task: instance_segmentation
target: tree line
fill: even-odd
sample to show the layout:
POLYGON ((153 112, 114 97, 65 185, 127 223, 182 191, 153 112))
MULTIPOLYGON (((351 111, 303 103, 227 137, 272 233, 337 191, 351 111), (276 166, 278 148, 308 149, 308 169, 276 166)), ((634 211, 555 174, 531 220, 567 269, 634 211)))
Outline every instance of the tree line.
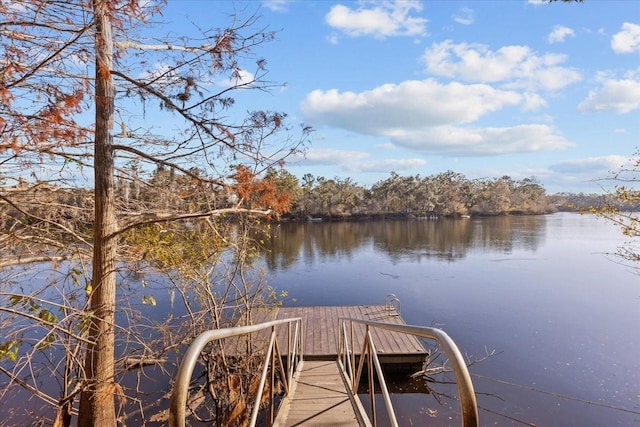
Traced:
POLYGON ((418 217, 443 216, 449 217, 477 215, 542 214, 556 211, 547 196, 545 188, 532 177, 517 181, 507 176, 490 179, 468 179, 462 174, 450 171, 430 176, 401 176, 393 171, 388 178, 374 183, 369 189, 357 184, 350 178, 340 178, 328 179, 305 174, 300 185, 285 172, 281 170, 280 175, 288 188, 294 188, 293 214, 300 216, 315 216, 336 218, 377 216, 381 215, 418 217))
MULTIPOLYGON (((118 209, 123 212, 142 212, 155 222, 164 216, 173 218, 180 212, 188 224, 189 215, 200 212, 213 211, 233 217, 237 209, 260 210, 269 219, 356 219, 372 217, 443 217, 547 214, 558 211, 584 211, 609 205, 622 211, 635 209, 631 202, 618 200, 608 194, 559 193, 548 195, 543 185, 534 178, 515 180, 508 176, 496 178, 468 179, 462 174, 449 171, 431 176, 402 176, 392 171, 388 178, 376 182, 369 188, 358 184, 350 178, 327 178, 306 173, 301 180, 283 168, 269 167, 262 175, 238 165, 224 185, 202 179, 203 171, 193 168, 188 175, 162 165, 150 173, 144 173, 131 164, 116 179, 115 188, 118 209)), ((93 192, 89 190, 61 188, 44 183, 29 185, 23 183, 10 188, 5 186, 5 191, 13 194, 13 200, 21 200, 24 208, 44 223, 62 224, 71 229, 92 227, 93 192)), ((6 203, 0 203, 0 228, 5 229, 20 227, 15 221, 19 213, 16 207, 6 203)))
MULTIPOLYGON (((335 218, 363 217, 380 215, 403 216, 436 216, 542 214, 556 211, 552 199, 548 196, 543 186, 534 179, 515 180, 507 176, 498 178, 468 180, 460 173, 448 172, 426 177, 414 176, 401 176, 395 173, 367 188, 354 182, 351 178, 338 178, 328 179, 321 176, 304 175, 301 182, 284 168, 270 168, 263 174, 259 175, 240 165, 224 185, 193 178, 203 173, 195 169, 188 175, 161 166, 146 176, 134 168, 116 177, 115 190, 118 211, 126 217, 126 212, 136 212, 138 223, 146 217, 156 222, 164 216, 186 215, 209 211, 233 213, 234 209, 258 209, 274 218, 286 217, 303 218, 312 217, 335 218)), ((88 190, 63 188, 44 183, 33 185, 22 184, 4 188, 14 201, 20 200, 21 207, 31 213, 31 221, 38 219, 44 224, 65 224, 69 229, 90 228, 92 224, 93 191, 88 190)), ((15 204, 0 203, 0 226, 4 229, 20 227, 18 221, 20 210, 15 204)))
POLYGON ((552 213, 561 211, 597 213, 606 207, 611 210, 622 212, 638 211, 637 199, 630 196, 628 191, 593 193, 573 193, 567 192, 548 194, 542 184, 534 177, 517 180, 507 176, 495 178, 467 179, 463 174, 450 171, 424 177, 417 175, 404 177, 392 171, 389 177, 375 183, 369 188, 358 184, 350 178, 327 178, 305 174, 301 181, 284 169, 276 170, 272 168, 266 172, 280 190, 291 194, 291 210, 285 215, 294 218, 362 218, 378 216, 407 217, 433 217, 437 216, 454 217, 466 216, 531 215, 552 213))
MULTIPOLYGON (((163 211, 188 211, 206 208, 228 208, 261 209, 272 219, 291 218, 303 219, 312 218, 361 218, 380 215, 402 217, 442 216, 451 217, 471 215, 545 214, 557 211, 554 200, 546 194, 545 188, 534 178, 515 180, 508 176, 469 180, 462 174, 449 171, 428 177, 412 176, 402 176, 394 172, 387 178, 377 182, 368 188, 358 184, 351 178, 329 178, 305 174, 301 180, 283 167, 270 167, 263 173, 257 174, 240 165, 225 186, 212 184, 192 186, 189 178, 178 172, 161 167, 146 176, 137 174, 135 180, 116 185, 119 196, 129 204, 145 204, 136 210, 145 209, 150 212, 163 211)), ((201 173, 194 169, 192 173, 196 175, 201 173)))

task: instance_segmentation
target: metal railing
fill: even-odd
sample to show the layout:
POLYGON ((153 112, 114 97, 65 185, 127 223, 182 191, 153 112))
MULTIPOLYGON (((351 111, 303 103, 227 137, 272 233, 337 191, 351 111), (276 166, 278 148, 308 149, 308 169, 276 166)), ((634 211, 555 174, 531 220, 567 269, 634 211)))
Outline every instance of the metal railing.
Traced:
POLYGON ((301 324, 301 318, 292 318, 261 323, 257 325, 228 328, 207 331, 201 334, 192 342, 184 356, 178 371, 170 401, 169 414, 169 427, 185 427, 186 405, 191 378, 198 358, 206 345, 212 341, 249 334, 271 328, 271 332, 259 384, 250 419, 250 426, 255 426, 257 419, 263 391, 267 378, 268 372, 271 371, 270 379, 271 383, 269 403, 269 413, 270 425, 274 419, 274 399, 273 395, 276 367, 278 367, 286 395, 290 392, 294 373, 300 365, 303 355, 303 348, 301 324), (287 369, 283 365, 282 357, 276 336, 276 326, 287 324, 287 369))
POLYGON ((455 377, 458 390, 462 416, 462 426, 467 427, 477 427, 479 423, 476 397, 470 375, 463 357, 455 343, 444 331, 436 328, 402 325, 348 318, 340 318, 339 323, 338 363, 343 373, 350 383, 351 391, 356 396, 365 360, 367 360, 369 392, 371 411, 371 425, 376 426, 376 415, 374 393, 374 368, 376 373, 391 426, 399 426, 397 421, 376 349, 375 345, 372 339, 370 329, 377 328, 413 335, 419 337, 436 340, 449 359, 455 377), (356 360, 354 330, 354 323, 366 325, 362 348, 356 370, 356 360))
POLYGON ((389 314, 391 316, 400 316, 400 307, 401 307, 399 298, 395 294, 391 293, 385 297, 385 309, 389 314))

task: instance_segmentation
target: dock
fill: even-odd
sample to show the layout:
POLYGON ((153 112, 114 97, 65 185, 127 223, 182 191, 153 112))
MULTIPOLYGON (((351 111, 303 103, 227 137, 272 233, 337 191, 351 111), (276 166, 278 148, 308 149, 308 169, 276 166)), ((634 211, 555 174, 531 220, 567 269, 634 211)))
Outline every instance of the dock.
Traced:
MULTIPOLYGON (((252 313, 254 323, 298 317, 302 319, 304 362, 291 397, 284 400, 274 425, 278 427, 287 427, 305 425, 330 426, 355 426, 366 425, 361 415, 364 411, 358 399, 347 390, 348 385, 340 373, 337 364, 337 348, 340 318, 351 318, 405 325, 404 321, 395 308, 382 305, 350 306, 277 307, 267 310, 260 310, 252 313)), ((429 353, 416 336, 387 331, 374 328, 371 332, 381 362, 386 372, 399 373, 410 373, 422 369, 422 365, 429 353)), ((355 341, 358 345, 355 350, 356 358, 360 355, 366 329, 365 325, 355 324, 353 330, 355 341)), ((283 331, 278 335, 279 345, 284 345, 286 338, 283 331)))
POLYGON ((340 373, 336 361, 304 361, 301 372, 295 383, 295 387, 292 391, 291 398, 284 399, 273 427, 290 427, 303 425, 326 426, 340 426, 347 427, 363 425, 355 406, 354 398, 348 391, 340 373))
MULTIPOLYGON (((270 309, 262 309, 252 312, 252 323, 256 324, 268 321, 299 317, 302 318, 304 360, 323 361, 335 361, 337 357, 337 348, 340 318, 351 318, 383 322, 402 325, 406 324, 402 317, 398 314, 394 308, 383 305, 360 305, 354 306, 275 307, 270 309)), ((376 329, 372 329, 371 333, 377 349, 380 360, 388 372, 400 373, 413 372, 422 369, 422 365, 429 353, 416 336, 376 329)), ((356 324, 354 328, 355 341, 359 345, 354 349, 356 357, 360 354, 366 329, 364 325, 356 324)), ((279 331, 278 340, 282 347, 286 341, 285 331, 279 331)))
MULTIPOLYGON (((454 367, 464 425, 478 426, 478 411, 472 381, 464 360, 457 346, 445 332, 436 328, 406 325, 399 312, 400 302, 393 296, 382 305, 289 307, 275 307, 252 310, 236 327, 207 331, 198 336, 190 346, 180 366, 170 404, 170 425, 184 426, 189 383, 197 359, 207 344, 224 339, 223 350, 228 354, 280 357, 278 361, 265 359, 263 363, 271 363, 271 381, 274 388, 275 365, 280 365, 279 374, 285 391, 279 409, 275 409, 276 399, 269 395, 269 415, 276 427, 290 427, 303 425, 326 426, 369 426, 373 425, 358 396, 358 388, 367 384, 370 401, 374 402, 373 376, 377 374, 391 424, 397 423, 384 380, 387 374, 410 373, 421 370, 430 353, 421 342, 425 339, 437 341, 454 367), (364 375, 358 362, 364 350, 368 359, 374 346, 376 355, 364 375), (354 383, 358 378, 365 383, 354 383), (369 331, 371 339, 365 339, 369 331)), ((270 368, 265 364, 260 382, 264 385, 270 368)), ((254 422, 258 413, 256 409, 251 415, 254 422)))

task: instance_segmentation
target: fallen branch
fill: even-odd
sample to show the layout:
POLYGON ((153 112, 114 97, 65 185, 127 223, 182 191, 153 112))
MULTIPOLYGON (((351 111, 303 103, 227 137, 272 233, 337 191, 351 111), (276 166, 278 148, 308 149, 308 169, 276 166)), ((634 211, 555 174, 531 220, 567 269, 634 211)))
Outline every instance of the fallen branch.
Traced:
POLYGON ((147 358, 143 357, 139 358, 131 357, 127 357, 123 360, 127 371, 144 367, 144 366, 161 365, 168 361, 164 358, 147 358))

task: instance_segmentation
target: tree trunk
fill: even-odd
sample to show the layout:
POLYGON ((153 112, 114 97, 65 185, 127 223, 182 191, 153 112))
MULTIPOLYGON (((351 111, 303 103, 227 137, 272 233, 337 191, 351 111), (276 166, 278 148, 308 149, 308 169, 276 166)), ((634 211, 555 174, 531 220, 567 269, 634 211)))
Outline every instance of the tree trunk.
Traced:
POLYGON ((110 17, 106 0, 93 0, 95 27, 95 50, 96 54, 95 85, 95 105, 96 109, 95 124, 94 162, 95 186, 95 219, 93 235, 93 250, 91 312, 93 316, 89 331, 89 338, 93 343, 88 346, 85 361, 86 388, 81 395, 78 422, 81 427, 116 425, 114 396, 117 386, 114 382, 114 328, 116 281, 115 272, 116 242, 114 235, 116 229, 114 183, 114 167, 111 131, 114 111, 114 88, 111 74, 113 54, 113 46, 110 17))

